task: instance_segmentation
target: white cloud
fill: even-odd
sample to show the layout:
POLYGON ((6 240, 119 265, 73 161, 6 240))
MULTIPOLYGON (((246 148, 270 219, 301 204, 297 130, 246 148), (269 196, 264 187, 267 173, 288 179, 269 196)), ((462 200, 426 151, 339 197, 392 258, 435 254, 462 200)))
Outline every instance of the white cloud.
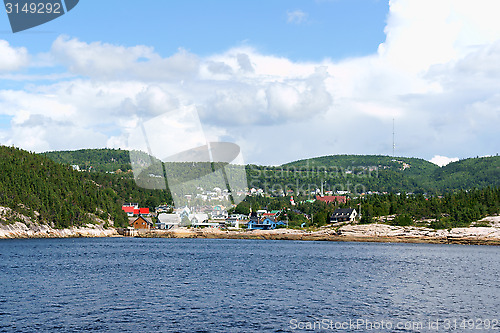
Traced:
POLYGON ((198 68, 198 58, 184 50, 180 49, 177 53, 166 59, 155 53, 153 48, 141 45, 130 47, 119 46, 98 42, 88 43, 82 42, 75 38, 71 39, 63 35, 55 40, 52 46, 51 53, 56 62, 63 64, 73 73, 105 80, 132 79, 155 80, 175 80, 197 74, 198 68))
POLYGON ((22 47, 19 48, 11 47, 9 43, 4 40, 0 40, 0 72, 7 72, 19 70, 21 68, 27 66, 29 61, 28 52, 26 48, 22 47))
POLYGON ((459 160, 459 158, 458 157, 452 158, 444 156, 436 155, 430 160, 429 160, 430 162, 435 164, 441 167, 446 165, 452 162, 455 162, 459 160))
MULTIPOLYGON (((297 62, 284 57, 264 54, 250 47, 237 47, 204 58, 182 50, 165 58, 148 46, 126 47, 99 42, 85 43, 75 38, 59 37, 54 42, 45 65, 64 65, 75 77, 55 78, 54 83, 33 85, 23 90, 0 90, 0 113, 13 116, 11 129, 2 131, 2 140, 30 149, 55 149, 104 145, 122 146, 127 142, 123 129, 135 126, 139 117, 147 120, 183 106, 197 106, 207 136, 212 140, 233 140, 241 146, 247 161, 254 163, 281 163, 300 158, 337 153, 392 154, 392 118, 396 123, 396 154, 431 159, 436 150, 446 155, 463 157, 498 153, 500 134, 497 127, 500 122, 500 61, 500 22, 493 13, 500 3, 483 0, 476 2, 454 0, 432 1, 391 0, 386 30, 387 38, 373 55, 339 61, 297 62)), ((1 41, 0 46, 25 55, 19 65, 5 65, 10 70, 26 66, 29 56, 25 50, 12 48, 1 41)), ((444 163, 448 157, 434 156, 436 163, 444 163)))
POLYGON ((308 14, 301 10, 295 10, 293 11, 287 11, 287 22, 290 23, 296 24, 300 24, 306 21, 308 14))

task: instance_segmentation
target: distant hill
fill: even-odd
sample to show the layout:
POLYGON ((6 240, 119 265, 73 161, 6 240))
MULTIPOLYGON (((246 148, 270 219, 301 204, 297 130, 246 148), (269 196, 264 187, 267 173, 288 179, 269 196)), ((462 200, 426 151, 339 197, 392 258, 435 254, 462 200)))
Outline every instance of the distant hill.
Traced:
POLYGON ((131 169, 129 151, 117 149, 80 149, 82 150, 70 151, 55 151, 42 153, 41 154, 58 163, 70 165, 78 165, 81 170, 90 170, 101 172, 115 172, 119 170, 123 171, 127 171, 131 169))
POLYGON ((364 183, 371 191, 385 191, 392 192, 396 191, 442 193, 461 189, 482 188, 489 186, 500 186, 500 157, 471 158, 451 163, 443 167, 439 167, 432 163, 422 159, 402 157, 393 158, 388 156, 370 155, 334 155, 296 161, 285 164, 281 168, 296 168, 304 173, 305 170, 321 170, 326 168, 331 172, 341 169, 347 172, 352 169, 354 175, 357 169, 362 174, 363 168, 378 167, 378 173, 371 172, 364 180, 359 177, 343 177, 347 179, 364 183))
MULTIPOLYGON (((423 159, 404 157, 394 157, 379 155, 332 155, 290 162, 278 167, 251 165, 247 166, 247 179, 250 187, 266 189, 270 192, 290 189, 294 190, 298 187, 302 190, 320 188, 322 182, 325 190, 352 190, 357 185, 356 191, 405 192, 437 194, 461 189, 480 188, 491 186, 500 186, 500 157, 471 158, 448 164, 443 168, 423 159)), ((83 170, 89 170, 99 172, 119 172, 119 177, 109 176, 108 183, 113 181, 115 190, 123 189, 119 194, 124 197, 127 193, 124 189, 131 189, 133 185, 119 185, 120 179, 129 178, 128 182, 133 182, 131 170, 129 152, 125 150, 107 149, 83 149, 85 150, 49 152, 42 154, 59 163, 78 165, 83 170)), ((155 193, 149 195, 151 203, 166 199, 170 195, 155 193)), ((134 193, 142 198, 149 197, 136 188, 134 193)), ((187 169, 192 174, 200 173, 196 170, 187 169)), ((183 176, 195 177, 187 174, 183 176)))
POLYGON ((381 155, 329 155, 325 156, 300 160, 284 164, 283 166, 299 166, 303 167, 308 165, 313 166, 340 166, 346 168, 346 167, 360 165, 360 166, 389 165, 400 166, 400 161, 413 164, 415 166, 421 168, 431 168, 433 169, 440 168, 436 165, 423 159, 406 157, 393 157, 381 155))
MULTIPOLYGON (((491 156, 493 157, 470 158, 451 163, 434 171, 431 180, 439 189, 448 190, 478 188, 483 188, 489 186, 500 186, 500 156, 491 156)), ((433 184, 428 184, 429 186, 433 184)))
POLYGON ((324 156, 315 158, 300 160, 282 165, 282 167, 288 167, 307 168, 308 166, 312 168, 319 168, 323 167, 330 168, 342 168, 346 170, 353 169, 353 170, 360 169, 360 167, 377 167, 379 171, 386 170, 397 172, 403 172, 407 175, 412 176, 426 176, 431 174, 439 168, 437 165, 423 159, 404 157, 394 157, 379 155, 334 155, 330 156, 324 156))
MULTIPOLYGON (((117 225, 123 225, 126 220, 126 216, 121 209, 122 199, 112 190, 95 183, 86 173, 76 172, 71 167, 53 162, 44 156, 31 153, 15 148, 0 146, 0 206, 7 207, 30 218, 34 222, 51 225, 58 228, 94 223, 100 218, 104 221, 111 220, 117 225)), ((7 222, 13 222, 4 216, 2 219, 7 222)))

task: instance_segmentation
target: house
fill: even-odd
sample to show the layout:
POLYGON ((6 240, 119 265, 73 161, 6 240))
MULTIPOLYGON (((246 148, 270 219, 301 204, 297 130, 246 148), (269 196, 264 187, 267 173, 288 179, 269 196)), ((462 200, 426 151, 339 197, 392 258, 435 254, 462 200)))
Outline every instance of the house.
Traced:
POLYGON ((161 205, 157 207, 156 206, 155 211, 157 214, 165 212, 166 213, 168 213, 174 210, 173 209, 171 206, 167 205, 161 205))
POLYGON ((337 202, 338 203, 346 203, 347 201, 347 197, 345 196, 318 196, 320 195, 316 196, 316 200, 321 201, 322 201, 328 204, 337 202))
POLYGON ((351 222, 355 221, 357 214, 356 210, 352 208, 344 208, 342 209, 336 209, 331 216, 330 221, 330 223, 334 223, 341 222, 349 221, 351 222))
MULTIPOLYGON (((189 217, 188 217, 191 223, 191 226, 195 227, 204 225, 204 224, 208 223, 208 221, 209 219, 207 214, 203 213, 199 213, 195 214, 190 214, 189 217)), ((219 224, 217 221, 216 225, 218 226, 219 224)))
POLYGON ((151 220, 142 216, 140 216, 136 219, 134 220, 129 224, 135 229, 151 229, 153 228, 153 224, 151 220))
POLYGON ((264 218, 260 220, 250 220, 247 225, 247 229, 252 230, 267 230, 276 229, 276 227, 281 225, 283 226, 287 225, 284 222, 280 221, 276 221, 273 219, 268 218, 264 218))
POLYGON ((281 211, 279 210, 272 210, 274 211, 264 213, 263 212, 262 217, 266 218, 270 218, 276 220, 279 216, 281 213, 281 211))
POLYGON ((234 227, 236 228, 240 228, 241 225, 246 225, 246 223, 244 221, 248 220, 248 217, 242 214, 233 214, 227 219, 226 220, 226 226, 234 227))
POLYGON ((212 222, 207 221, 203 222, 193 222, 192 227, 198 228, 207 227, 214 228, 218 228, 222 225, 218 222, 212 222))
POLYGON ((177 214, 161 213, 162 214, 158 214, 158 220, 157 225, 158 229, 170 229, 174 228, 179 227, 181 221, 181 217, 177 214))
POLYGON ((126 213, 128 217, 130 217, 134 216, 134 207, 132 206, 122 206, 122 210, 126 213))
POLYGON ((135 203, 131 203, 129 204, 125 204, 122 206, 122 210, 126 213, 127 213, 127 216, 131 217, 139 215, 143 215, 150 216, 150 213, 149 208, 141 208, 135 203))
POLYGON ((260 216, 264 216, 262 215, 269 212, 268 211, 264 209, 260 210, 257 210, 256 212, 257 216, 262 217, 260 216))
POLYGON ((226 209, 222 206, 220 205, 216 205, 218 206, 214 206, 212 212, 211 210, 211 215, 212 219, 220 220, 224 220, 228 218, 228 213, 226 209))

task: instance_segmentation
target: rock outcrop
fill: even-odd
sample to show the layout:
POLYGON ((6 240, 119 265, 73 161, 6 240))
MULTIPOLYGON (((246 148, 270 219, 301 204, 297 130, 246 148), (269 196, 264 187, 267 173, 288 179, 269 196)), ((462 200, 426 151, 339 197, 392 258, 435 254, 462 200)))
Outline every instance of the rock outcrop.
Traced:
POLYGON ((83 237, 107 237, 118 236, 116 229, 112 228, 106 229, 99 225, 88 224, 88 225, 81 227, 73 227, 65 229, 54 229, 49 226, 32 224, 28 227, 25 223, 20 222, 16 222, 6 225, 0 224, 0 239, 25 238, 60 238, 83 237))

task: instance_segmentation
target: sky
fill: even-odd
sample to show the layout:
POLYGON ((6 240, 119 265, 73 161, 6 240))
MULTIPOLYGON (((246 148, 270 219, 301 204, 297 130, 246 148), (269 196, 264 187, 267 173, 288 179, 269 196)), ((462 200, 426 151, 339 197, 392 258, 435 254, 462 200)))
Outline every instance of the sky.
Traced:
POLYGON ((132 148, 131 134, 145 128, 139 124, 166 124, 147 131, 148 142, 166 140, 162 146, 187 148, 200 142, 192 137, 199 134, 205 140, 237 143, 246 163, 276 165, 300 159, 335 154, 393 155, 393 123, 396 156, 419 157, 441 165, 463 158, 498 154, 500 139, 500 21, 496 18, 500 8, 498 0, 317 0, 165 1, 82 0, 73 10, 50 22, 23 32, 12 33, 6 12, 0 13, 0 143, 36 152, 90 148, 132 148), (189 132, 179 119, 195 123, 196 135, 189 132), (195 115, 183 116, 182 110, 195 110, 195 115), (163 127, 167 136, 158 135, 163 127))

